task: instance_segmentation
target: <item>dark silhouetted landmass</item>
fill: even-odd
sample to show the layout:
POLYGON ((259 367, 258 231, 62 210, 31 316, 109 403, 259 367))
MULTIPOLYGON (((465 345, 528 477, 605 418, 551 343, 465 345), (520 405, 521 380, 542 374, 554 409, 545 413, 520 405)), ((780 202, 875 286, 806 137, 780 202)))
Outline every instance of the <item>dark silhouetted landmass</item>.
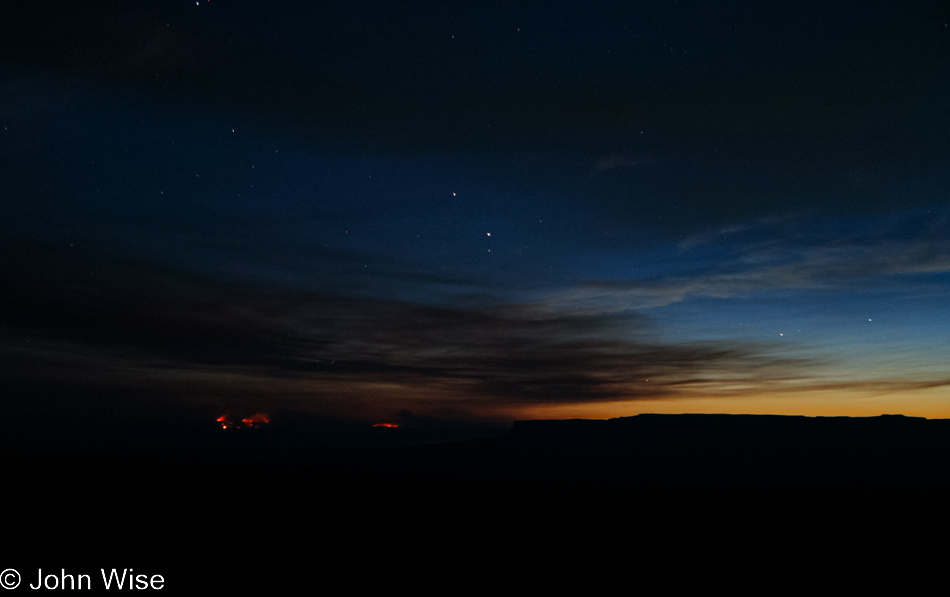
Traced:
POLYGON ((622 419, 518 422, 505 434, 462 441, 404 445, 379 433, 398 434, 406 430, 362 428, 355 433, 378 438, 362 446, 327 439, 346 430, 326 420, 298 420, 294 425, 228 433, 211 426, 179 430, 179 436, 114 434, 112 451, 105 436, 90 444, 60 445, 43 450, 28 443, 6 441, 3 454, 10 528, 6 540, 16 554, 7 566, 70 568, 120 566, 160 570, 168 577, 204 589, 298 583, 304 575, 341 588, 371 573, 381 577, 412 572, 428 582, 443 574, 472 574, 475 569, 519 570, 530 563, 585 573, 602 568, 644 571, 673 563, 813 557, 820 559, 842 552, 875 558, 939 536, 949 528, 943 506, 950 493, 950 421, 891 416, 865 418, 705 415, 641 415, 622 419), (322 429, 324 439, 306 437, 322 429))

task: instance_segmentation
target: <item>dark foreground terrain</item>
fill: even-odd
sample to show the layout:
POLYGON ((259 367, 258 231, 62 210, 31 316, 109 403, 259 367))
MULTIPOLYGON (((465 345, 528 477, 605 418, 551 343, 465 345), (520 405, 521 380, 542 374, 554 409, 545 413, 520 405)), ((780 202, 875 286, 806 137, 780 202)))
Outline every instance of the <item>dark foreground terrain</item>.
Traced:
POLYGON ((198 590, 217 595, 237 588, 330 591, 408 586, 416 592, 518 583, 551 588, 572 577, 592 587, 607 578, 649 574, 675 581, 685 571, 707 570, 837 568, 854 561, 868 570, 911 556, 921 567, 944 562, 950 491, 950 421, 900 417, 846 418, 704 415, 642 415, 607 421, 545 421, 516 423, 511 431, 496 437, 413 446, 333 447, 278 428, 229 432, 211 428, 177 430, 174 436, 156 429, 87 441, 31 444, 12 431, 2 453, 7 523, 2 568, 16 568, 35 578, 36 570, 99 574, 99 568, 133 568, 136 573, 163 574, 166 594, 198 590))

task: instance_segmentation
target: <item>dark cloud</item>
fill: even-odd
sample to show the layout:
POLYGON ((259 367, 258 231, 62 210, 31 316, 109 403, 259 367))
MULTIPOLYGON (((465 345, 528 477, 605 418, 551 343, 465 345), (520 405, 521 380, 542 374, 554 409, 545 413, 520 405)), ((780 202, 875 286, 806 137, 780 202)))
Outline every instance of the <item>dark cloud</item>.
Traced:
MULTIPOLYGON (((363 319, 358 326, 346 325, 339 333, 353 335, 339 343, 339 356, 349 366, 373 364, 376 373, 409 377, 418 385, 439 385, 489 401, 499 400, 520 403, 566 403, 658 397, 668 393, 666 383, 702 372, 728 368, 751 373, 754 363, 764 360, 775 364, 800 365, 771 358, 750 347, 737 346, 667 345, 651 342, 644 335, 648 323, 640 317, 589 316, 552 312, 544 314, 511 305, 478 311, 399 305, 360 308, 363 319)), ((352 323, 357 317, 344 318, 352 323)))
POLYGON ((75 376, 96 380, 105 387, 133 372, 145 376, 176 371, 198 382, 227 373, 238 379, 275 380, 276 385, 306 381, 330 395, 375 385, 397 388, 385 402, 421 395, 441 394, 440 400, 520 404, 580 403, 675 395, 675 387, 687 380, 728 370, 733 378, 756 384, 769 369, 802 369, 806 361, 773 357, 762 347, 737 344, 670 345, 653 340, 650 322, 642 316, 611 314, 589 315, 548 310, 536 305, 442 307, 391 300, 337 296, 272 285, 221 281, 142 262, 106 263, 98 260, 96 272, 52 271, 35 258, 32 268, 20 268, 16 290, 5 293, 0 323, 6 331, 5 353, 20 364, 21 376, 32 370, 39 379, 75 376), (83 273, 93 274, 94 282, 84 278, 83 273))

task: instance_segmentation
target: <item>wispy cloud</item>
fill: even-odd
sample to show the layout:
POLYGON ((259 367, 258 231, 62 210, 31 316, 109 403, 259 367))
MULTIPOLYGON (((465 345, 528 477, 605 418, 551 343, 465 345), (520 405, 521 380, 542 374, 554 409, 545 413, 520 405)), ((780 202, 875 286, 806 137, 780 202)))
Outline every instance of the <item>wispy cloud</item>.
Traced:
MULTIPOLYGON (((638 280, 590 282, 526 303, 414 301, 349 292, 349 285, 306 285, 291 277, 236 278, 224 272, 188 271, 142 258, 121 260, 94 255, 87 262, 64 255, 65 249, 35 246, 6 249, 10 285, 0 304, 0 324, 6 333, 0 347, 9 366, 4 374, 26 384, 86 384, 115 392, 146 380, 159 380, 148 392, 176 391, 280 401, 292 395, 318 411, 355 412, 365 408, 407 408, 424 413, 500 408, 796 392, 855 391, 864 394, 911 392, 949 385, 938 375, 923 381, 897 379, 854 381, 836 379, 826 355, 784 352, 776 345, 729 341, 674 343, 663 341, 646 309, 702 297, 726 298, 785 289, 808 292, 878 284, 885 279, 950 271, 950 242, 932 236, 876 243, 855 238, 806 244, 750 242, 736 249, 729 263, 699 274, 638 280)), ((384 279, 407 276, 416 282, 413 272, 395 269, 384 279)), ((455 279, 424 279, 423 283, 460 283, 455 279)), ((333 256, 345 265, 349 253, 333 256)))
POLYGON ((831 242, 809 245, 794 245, 778 242, 756 244, 735 250, 733 258, 709 271, 689 276, 679 276, 623 281, 590 281, 571 288, 553 293, 545 299, 545 304, 554 309, 590 312, 610 312, 660 307, 698 297, 726 298, 778 290, 792 289, 800 291, 840 289, 862 282, 874 280, 881 284, 888 277, 918 274, 950 272, 950 243, 945 239, 929 239, 902 241, 831 242))
POLYGON ((7 333, 2 352, 19 364, 18 378, 40 384, 81 379, 102 386, 127 386, 130 378, 174 377, 183 383, 244 393, 250 385, 265 394, 307 384, 319 396, 344 396, 357 390, 376 393, 376 403, 427 396, 433 407, 460 404, 568 404, 674 396, 688 380, 709 379, 754 385, 814 365, 804 360, 773 355, 768 347, 736 343, 665 344, 652 339, 650 320, 638 315, 609 313, 591 314, 553 311, 534 305, 443 307, 392 300, 336 296, 267 284, 223 281, 140 262, 126 262, 100 285, 71 286, 66 279, 48 279, 49 271, 23 278, 15 291, 5 294, 2 324, 7 333))

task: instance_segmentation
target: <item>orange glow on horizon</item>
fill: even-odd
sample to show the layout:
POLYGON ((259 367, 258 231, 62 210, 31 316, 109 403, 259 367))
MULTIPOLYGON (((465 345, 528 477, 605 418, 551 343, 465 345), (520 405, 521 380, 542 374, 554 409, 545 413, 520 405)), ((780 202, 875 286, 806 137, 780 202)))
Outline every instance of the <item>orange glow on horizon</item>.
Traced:
POLYGON ((379 424, 374 424, 373 427, 395 428, 398 428, 399 426, 398 424, 388 423, 377 423, 379 424))
POLYGON ((884 414, 895 414, 932 419, 950 418, 949 396, 945 386, 915 391, 874 394, 867 391, 841 389, 779 392, 730 396, 719 395, 648 399, 594 403, 533 406, 513 409, 506 413, 513 419, 605 419, 631 416, 642 413, 671 414, 702 413, 799 416, 814 417, 872 417, 884 414))

